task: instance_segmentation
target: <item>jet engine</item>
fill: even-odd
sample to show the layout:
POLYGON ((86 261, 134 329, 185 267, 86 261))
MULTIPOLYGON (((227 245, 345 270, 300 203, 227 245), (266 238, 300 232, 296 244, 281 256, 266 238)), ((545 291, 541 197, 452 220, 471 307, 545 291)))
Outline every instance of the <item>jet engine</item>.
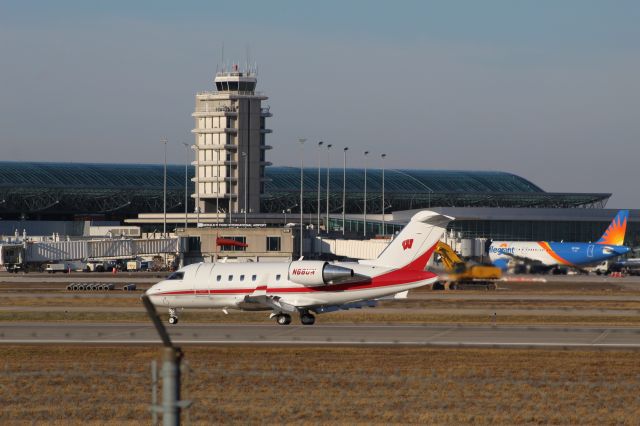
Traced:
POLYGON ((288 273, 290 281, 309 286, 317 286, 336 283, 354 277, 354 270, 331 264, 323 261, 292 261, 290 265, 288 273))

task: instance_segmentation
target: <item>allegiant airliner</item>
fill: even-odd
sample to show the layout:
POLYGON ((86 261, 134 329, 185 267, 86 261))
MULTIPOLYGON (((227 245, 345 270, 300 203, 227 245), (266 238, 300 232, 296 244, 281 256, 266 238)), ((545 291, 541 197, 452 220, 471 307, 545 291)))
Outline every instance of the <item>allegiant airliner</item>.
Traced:
POLYGON ((549 242, 541 241, 535 242, 493 241, 489 248, 489 257, 493 264, 502 268, 506 268, 509 261, 513 260, 553 267, 565 266, 578 268, 599 263, 610 258, 627 254, 631 249, 624 245, 624 241, 629 211, 625 210, 620 210, 602 236, 596 243, 572 242, 549 242))

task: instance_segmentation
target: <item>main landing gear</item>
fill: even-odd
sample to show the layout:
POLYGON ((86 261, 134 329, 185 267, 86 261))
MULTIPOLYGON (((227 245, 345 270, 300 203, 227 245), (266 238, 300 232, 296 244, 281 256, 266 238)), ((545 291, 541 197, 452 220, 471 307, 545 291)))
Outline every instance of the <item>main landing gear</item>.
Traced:
POLYGON ((276 321, 278 325, 288 325, 290 324, 292 320, 290 315, 285 313, 280 313, 276 315, 276 321))
MULTIPOLYGON (((303 312, 300 312, 300 320, 302 325, 313 325, 315 322, 315 316, 311 314, 307 311, 303 312)), ((279 313, 274 316, 278 325, 289 325, 292 320, 291 315, 284 313, 279 313)))
POLYGON ((300 320, 303 326, 304 325, 313 325, 315 322, 315 316, 307 312, 302 312, 300 315, 300 320))
POLYGON ((174 325, 178 323, 178 317, 177 312, 175 308, 169 308, 169 321, 168 319, 169 324, 174 325))

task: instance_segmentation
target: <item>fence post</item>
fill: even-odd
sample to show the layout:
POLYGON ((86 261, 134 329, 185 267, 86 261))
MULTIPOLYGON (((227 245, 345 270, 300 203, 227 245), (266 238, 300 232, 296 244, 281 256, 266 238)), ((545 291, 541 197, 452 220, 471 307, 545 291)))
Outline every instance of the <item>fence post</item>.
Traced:
MULTIPOLYGON (((175 347, 172 342, 153 305, 146 294, 141 297, 143 304, 163 343, 163 365, 162 369, 163 393, 162 412, 163 410, 163 425, 167 426, 180 425, 180 407, 189 407, 190 401, 180 401, 180 364, 183 357, 183 353, 179 347, 175 347)), ((152 410, 156 410, 158 406, 152 406, 152 410)))
POLYGON ((163 388, 163 425, 168 426, 180 425, 180 407, 178 403, 180 400, 180 370, 181 352, 172 347, 165 347, 163 350, 163 366, 162 370, 163 388))
POLYGON ((152 387, 151 391, 152 391, 151 400, 152 398, 152 425, 155 426, 158 424, 158 416, 156 408, 157 406, 157 389, 158 381, 157 368, 157 364, 156 360, 152 360, 151 363, 152 387))

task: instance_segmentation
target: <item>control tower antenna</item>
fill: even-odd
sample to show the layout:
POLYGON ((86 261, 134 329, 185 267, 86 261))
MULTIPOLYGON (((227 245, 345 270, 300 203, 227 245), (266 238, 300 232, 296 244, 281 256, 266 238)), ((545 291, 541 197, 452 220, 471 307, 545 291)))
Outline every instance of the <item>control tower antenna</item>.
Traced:
MULTIPOLYGON (((225 72, 224 57, 224 42, 222 42, 221 51, 221 65, 222 69, 221 72, 225 72)), ((217 75, 217 72, 216 73, 217 75)))
POLYGON ((250 73, 251 72, 250 65, 250 47, 248 43, 247 43, 245 47, 246 60, 245 65, 245 70, 250 73))

